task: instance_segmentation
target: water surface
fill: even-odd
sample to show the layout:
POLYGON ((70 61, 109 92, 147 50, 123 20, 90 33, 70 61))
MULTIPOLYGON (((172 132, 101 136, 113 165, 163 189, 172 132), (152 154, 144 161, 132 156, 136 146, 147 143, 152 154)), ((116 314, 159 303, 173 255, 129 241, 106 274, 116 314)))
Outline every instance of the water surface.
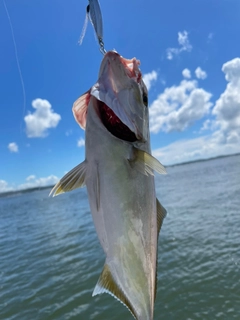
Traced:
MULTIPOLYGON (((0 320, 24 320, 81 319, 112 320, 133 319, 128 310, 113 298, 106 294, 92 298, 92 292, 103 267, 105 258, 97 238, 92 221, 85 188, 54 198, 48 198, 49 190, 42 190, 5 196, 0 198, 0 320)), ((177 166, 168 168, 168 176, 156 176, 156 186, 158 198, 168 211, 159 239, 158 285, 158 290, 155 308, 155 319, 177 320, 204 319, 240 319, 240 155, 177 166)))

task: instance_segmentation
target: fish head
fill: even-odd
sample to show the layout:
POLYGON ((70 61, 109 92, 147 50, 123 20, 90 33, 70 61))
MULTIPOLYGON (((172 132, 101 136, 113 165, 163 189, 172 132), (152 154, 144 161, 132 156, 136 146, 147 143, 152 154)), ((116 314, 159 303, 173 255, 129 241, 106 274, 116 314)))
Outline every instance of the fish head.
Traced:
POLYGON ((139 68, 140 62, 136 58, 130 59, 126 59, 121 56, 115 51, 108 51, 105 55, 101 64, 97 83, 91 88, 90 94, 96 98, 99 102, 99 112, 102 121, 106 128, 113 134, 119 138, 132 142, 137 141, 145 142, 149 140, 149 123, 148 100, 148 94, 147 89, 143 81, 141 72, 139 68))

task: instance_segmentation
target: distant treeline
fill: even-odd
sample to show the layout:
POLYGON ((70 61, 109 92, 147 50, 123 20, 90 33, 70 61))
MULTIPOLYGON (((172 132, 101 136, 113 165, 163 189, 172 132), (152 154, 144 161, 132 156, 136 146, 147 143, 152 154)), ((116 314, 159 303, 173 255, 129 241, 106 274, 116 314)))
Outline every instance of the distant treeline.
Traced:
POLYGON ((26 189, 16 190, 9 191, 1 193, 0 192, 0 197, 4 197, 10 195, 23 194, 25 193, 37 191, 47 189, 53 188, 54 185, 50 186, 46 186, 30 188, 26 189))

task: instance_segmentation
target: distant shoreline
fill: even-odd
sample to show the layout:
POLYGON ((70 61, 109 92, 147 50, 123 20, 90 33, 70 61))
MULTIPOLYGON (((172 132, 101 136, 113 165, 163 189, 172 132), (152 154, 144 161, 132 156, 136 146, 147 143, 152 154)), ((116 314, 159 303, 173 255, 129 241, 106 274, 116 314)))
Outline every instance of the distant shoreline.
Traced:
POLYGON ((235 156, 239 156, 240 154, 240 153, 234 153, 236 154, 221 155, 214 157, 203 159, 205 158, 201 159, 198 159, 190 161, 174 164, 166 166, 164 167, 173 167, 177 166, 190 164, 192 163, 203 162, 217 159, 230 157, 235 156))
MULTIPOLYGON (((0 198, 3 197, 10 195, 14 195, 19 193, 19 194, 31 192, 38 191, 42 190, 47 189, 53 188, 54 185, 51 185, 47 186, 41 186, 32 188, 15 190, 4 192, 0 192, 0 198)), ((217 159, 231 157, 240 155, 240 153, 236 153, 234 154, 222 155, 214 157, 204 159, 200 159, 184 162, 170 165, 164 166, 168 168, 177 166, 186 165, 193 163, 203 162, 217 159)))
POLYGON ((42 190, 47 189, 53 188, 54 185, 50 185, 48 186, 42 186, 30 188, 25 189, 21 189, 15 190, 4 192, 0 192, 0 198, 3 197, 10 195, 15 195, 25 193, 31 192, 38 191, 42 190))

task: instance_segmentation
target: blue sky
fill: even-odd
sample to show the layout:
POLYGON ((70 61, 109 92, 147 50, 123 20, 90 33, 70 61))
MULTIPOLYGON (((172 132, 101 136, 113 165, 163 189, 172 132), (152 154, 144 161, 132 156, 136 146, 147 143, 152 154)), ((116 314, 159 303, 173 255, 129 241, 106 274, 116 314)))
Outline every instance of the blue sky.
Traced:
MULTIPOLYGON (((107 50, 115 49, 126 58, 137 57, 141 62, 141 69, 149 88, 149 101, 151 140, 153 153, 162 163, 166 165, 225 154, 240 152, 240 51, 239 30, 240 0, 184 0, 153 1, 139 0, 106 1, 102 0, 101 5, 104 22, 104 42, 107 50)), ((77 45, 85 17, 87 1, 73 0, 43 0, 39 1, 25 0, 5 0, 11 20, 17 48, 17 53, 24 83, 25 97, 23 93, 9 20, 2 0, 0 0, 0 163, 0 192, 15 189, 51 184, 84 159, 84 133, 74 120, 71 109, 73 102, 96 82, 99 68, 102 58, 90 24, 89 24, 82 46, 77 45)))

